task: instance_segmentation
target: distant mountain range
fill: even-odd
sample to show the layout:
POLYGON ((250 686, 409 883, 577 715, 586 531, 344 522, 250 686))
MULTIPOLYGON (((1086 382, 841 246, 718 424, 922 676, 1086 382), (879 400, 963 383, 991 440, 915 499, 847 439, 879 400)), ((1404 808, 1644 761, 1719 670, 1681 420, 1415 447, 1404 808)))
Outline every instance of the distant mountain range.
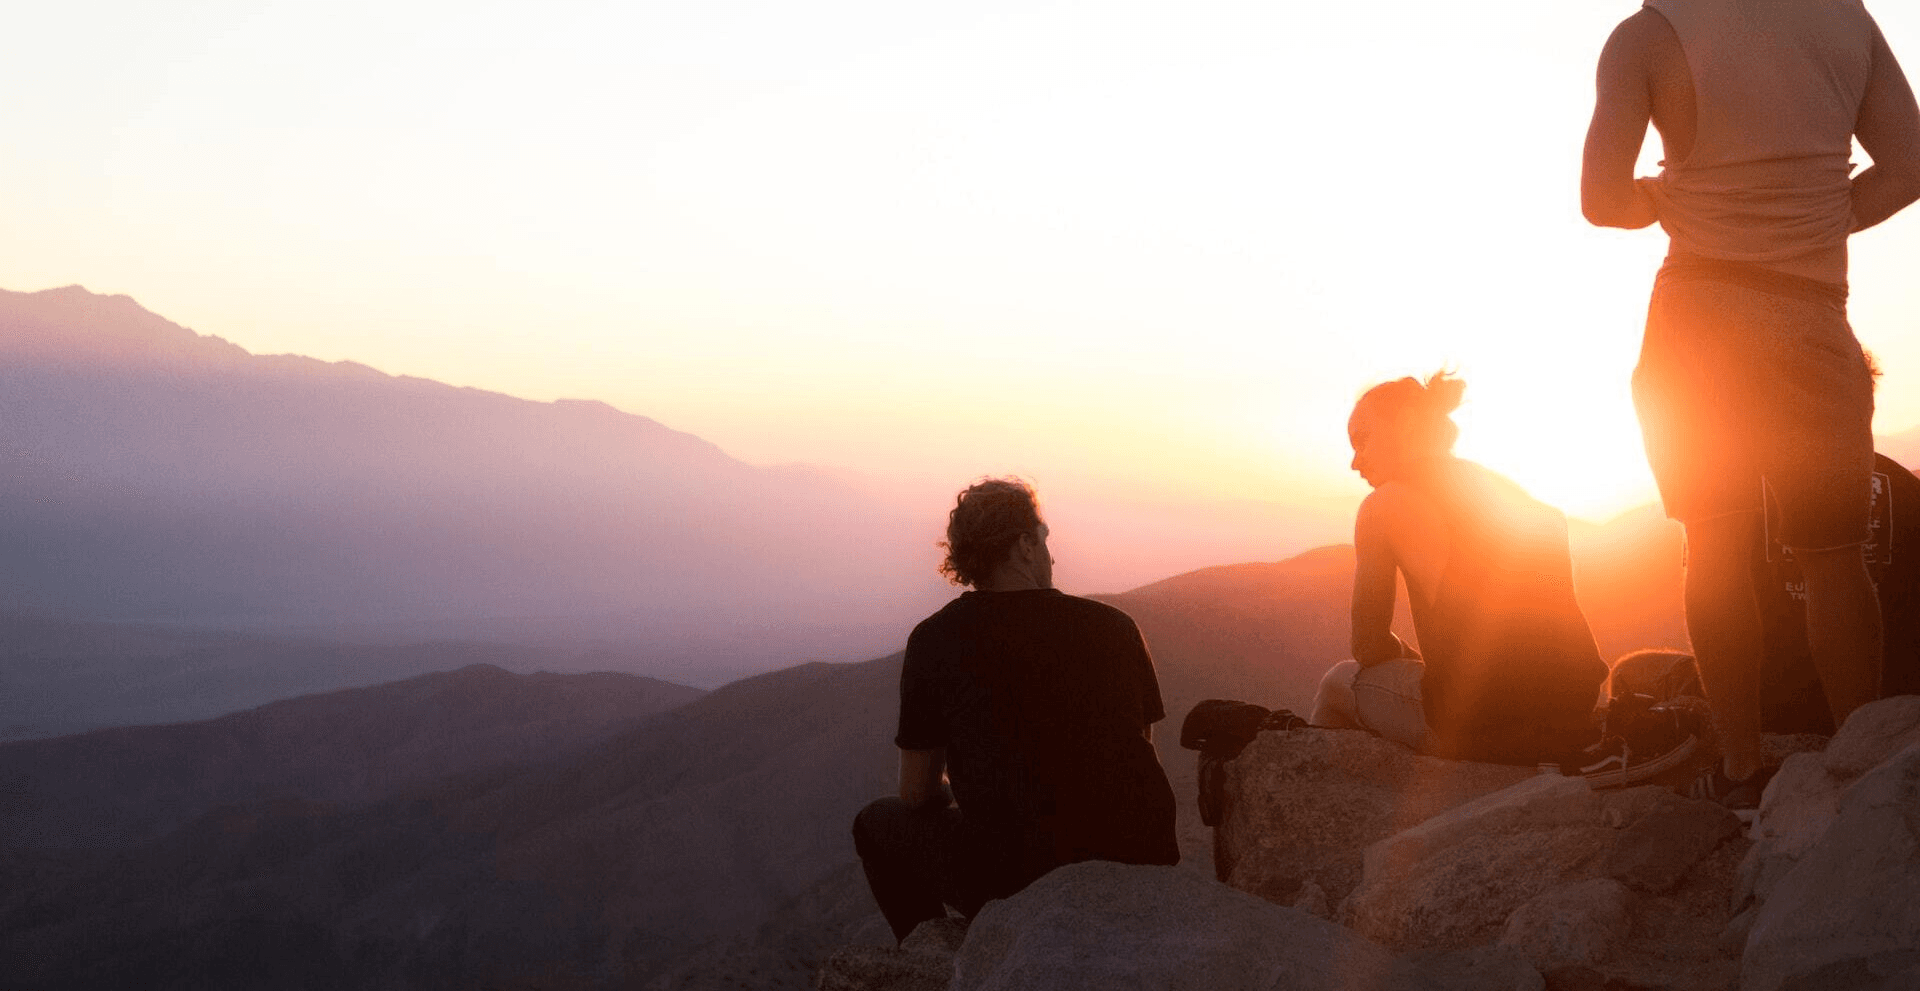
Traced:
POLYGON ((470 635, 481 625, 525 638, 640 642, 679 651, 681 667, 734 662, 735 673, 822 653, 858 656, 890 647, 901 624, 939 600, 942 586, 931 567, 939 519, 907 515, 818 471, 745 466, 701 439, 592 401, 537 402, 296 356, 260 356, 170 323, 125 298, 68 288, 0 296, 0 610, 84 620, 153 621, 209 627, 381 630, 395 637, 470 635))
POLYGON ((705 694, 698 690, 625 673, 516 675, 489 664, 474 665, 377 686, 304 696, 201 722, 120 728, 0 747, 0 793, 11 797, 0 813, 0 849, 81 850, 117 849, 154 840, 222 805, 255 803, 276 798, 349 806, 362 805, 441 778, 505 765, 544 761, 606 739, 705 694))

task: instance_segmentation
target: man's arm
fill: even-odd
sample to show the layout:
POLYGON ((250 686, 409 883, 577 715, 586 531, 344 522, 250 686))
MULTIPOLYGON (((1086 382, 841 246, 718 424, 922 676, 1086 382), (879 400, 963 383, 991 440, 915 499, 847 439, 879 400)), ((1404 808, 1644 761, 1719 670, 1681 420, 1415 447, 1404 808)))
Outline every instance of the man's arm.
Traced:
POLYGON ((1920 111, 1911 88, 1883 35, 1875 26, 1870 72, 1855 128, 1856 135, 1874 164, 1852 180, 1852 200, 1856 231, 1869 228, 1885 220, 1920 197, 1920 111))
POLYGON ((1634 229, 1643 228, 1657 221, 1656 205, 1643 184, 1657 180, 1636 180, 1633 173, 1652 118, 1651 53, 1659 32, 1672 30, 1657 12, 1645 8, 1617 26, 1601 52, 1596 77, 1596 102, 1585 144, 1581 182, 1582 213, 1593 225, 1634 229))
POLYGON ((911 808, 944 807, 951 801, 946 785, 944 748, 928 750, 901 750, 899 796, 911 808))

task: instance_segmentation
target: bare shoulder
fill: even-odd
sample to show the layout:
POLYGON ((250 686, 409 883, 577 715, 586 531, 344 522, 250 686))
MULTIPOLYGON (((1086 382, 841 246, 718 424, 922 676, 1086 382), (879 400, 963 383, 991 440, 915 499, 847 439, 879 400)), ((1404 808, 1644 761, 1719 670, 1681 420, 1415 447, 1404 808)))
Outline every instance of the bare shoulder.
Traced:
POLYGON ((1612 39, 1624 44, 1642 46, 1647 48, 1673 41, 1676 37, 1673 27, 1666 17, 1653 7, 1643 6, 1616 27, 1612 39))
POLYGON ((1644 72, 1658 66, 1667 59, 1681 51, 1678 36, 1665 16, 1652 7, 1643 7, 1618 24, 1608 39, 1601 60, 1622 69, 1644 72))
POLYGON ((1362 500, 1356 519, 1356 529, 1381 530, 1390 531, 1410 522, 1424 522, 1439 511, 1430 497, 1416 487, 1405 482, 1391 481, 1377 488, 1362 500))

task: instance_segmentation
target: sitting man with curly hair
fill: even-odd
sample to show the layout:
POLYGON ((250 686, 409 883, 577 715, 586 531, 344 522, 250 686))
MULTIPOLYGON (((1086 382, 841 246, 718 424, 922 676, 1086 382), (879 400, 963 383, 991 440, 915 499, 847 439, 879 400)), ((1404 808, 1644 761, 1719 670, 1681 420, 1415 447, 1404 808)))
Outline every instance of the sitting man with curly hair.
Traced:
POLYGON ((852 832, 871 889, 898 940, 922 922, 944 916, 946 904, 971 917, 986 900, 1009 896, 1059 865, 1091 859, 1140 864, 1177 864, 1174 796, 1152 745, 1152 724, 1165 717, 1156 675, 1143 638, 1130 617, 1114 607, 1055 590, 1047 535, 1031 487, 1015 479, 988 479, 962 491, 950 516, 942 572, 968 590, 915 628, 905 648, 896 743, 901 752, 899 795, 874 801, 857 816, 852 832))

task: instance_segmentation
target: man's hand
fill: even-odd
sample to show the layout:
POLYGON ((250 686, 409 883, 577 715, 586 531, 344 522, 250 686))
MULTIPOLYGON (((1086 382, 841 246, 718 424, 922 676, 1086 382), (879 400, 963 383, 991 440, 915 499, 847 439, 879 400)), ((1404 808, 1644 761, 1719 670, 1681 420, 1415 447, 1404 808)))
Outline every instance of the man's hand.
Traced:
POLYGON ((943 748, 931 750, 901 750, 899 797, 912 808, 942 808, 952 802, 945 775, 945 753, 943 748))

